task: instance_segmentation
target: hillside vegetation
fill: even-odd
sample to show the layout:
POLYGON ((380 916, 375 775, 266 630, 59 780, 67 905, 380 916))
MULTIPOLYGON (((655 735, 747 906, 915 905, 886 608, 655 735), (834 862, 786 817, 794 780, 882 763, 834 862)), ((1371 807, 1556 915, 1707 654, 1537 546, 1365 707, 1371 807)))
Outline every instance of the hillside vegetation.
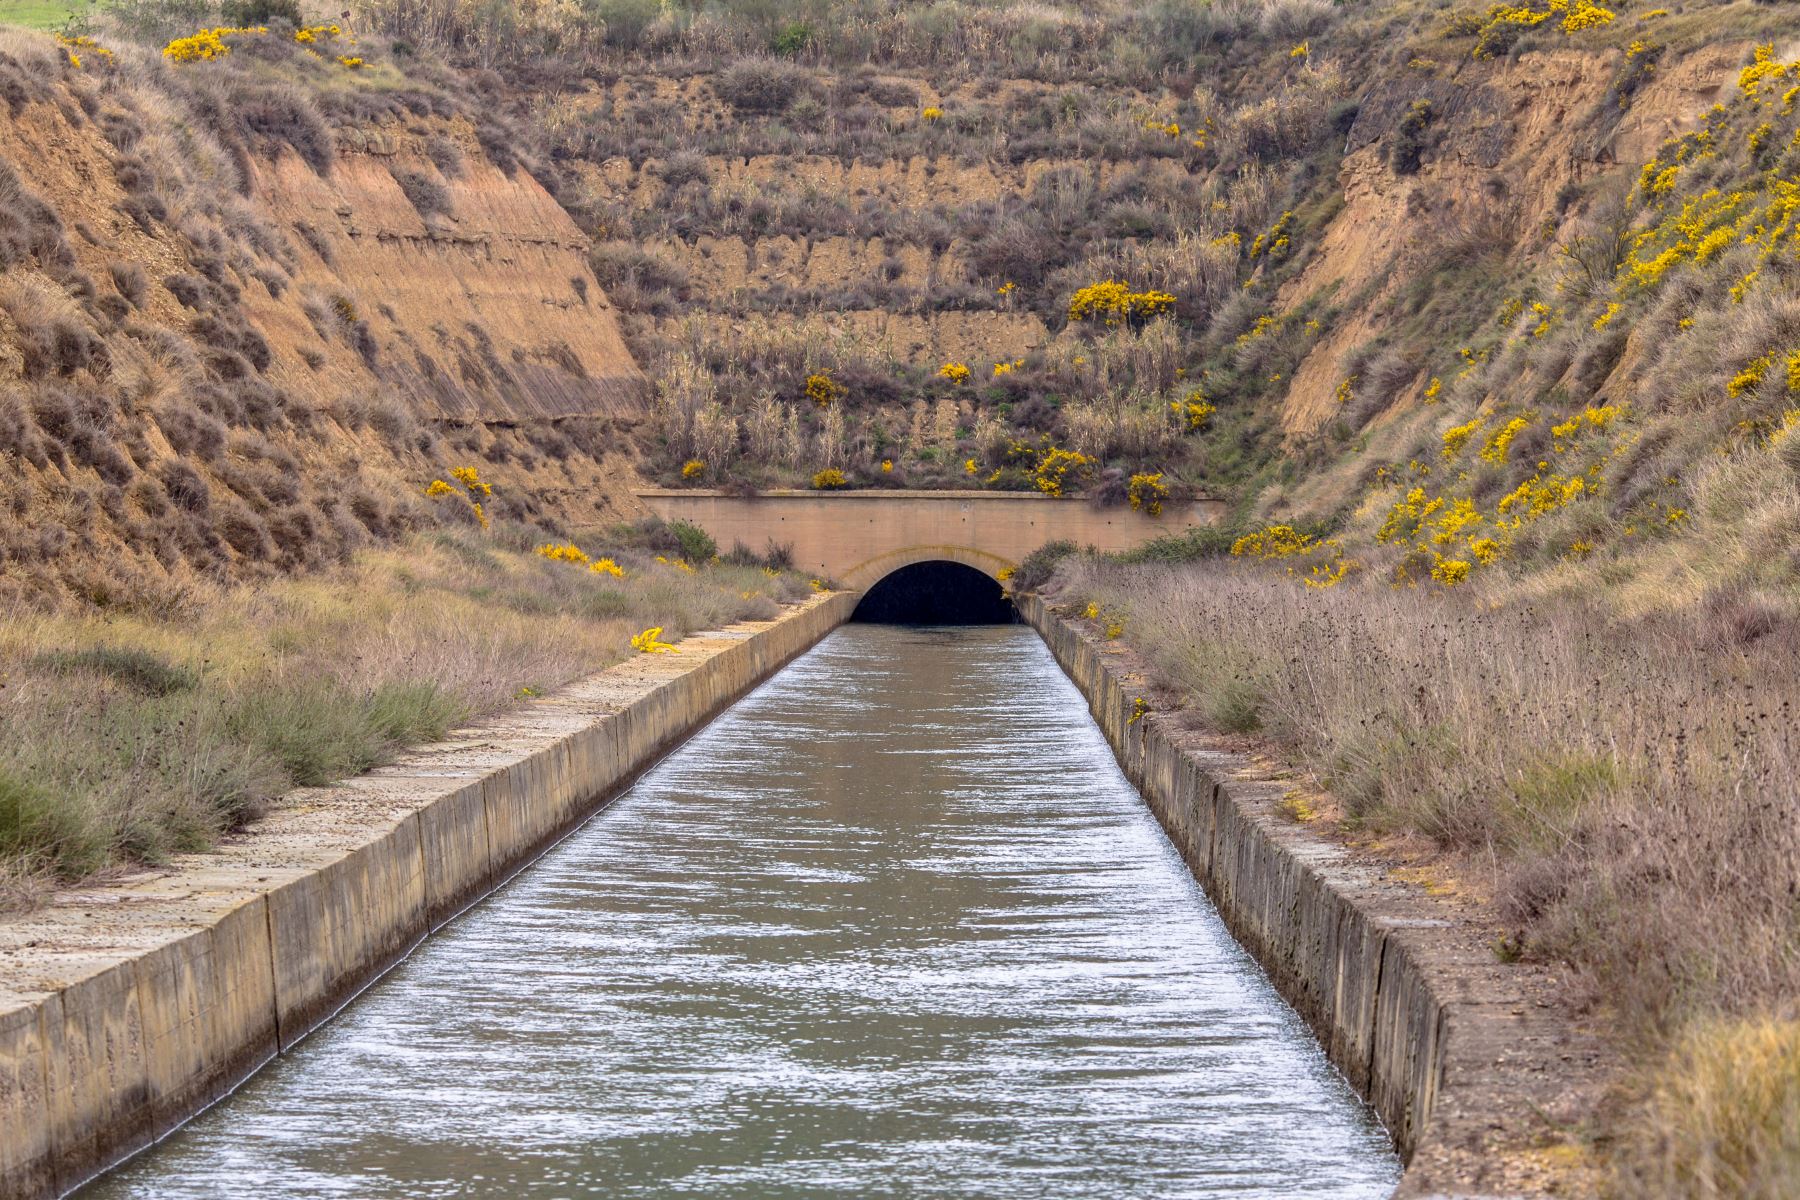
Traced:
POLYGON ((289 789, 355 774, 415 742, 690 631, 775 612, 811 589, 778 561, 722 561, 700 531, 639 520, 629 439, 647 390, 586 262, 587 240, 531 173, 531 139, 504 122, 503 84, 280 4, 107 4, 97 24, 49 34, 0 30, 0 321, 0 877, 0 907, 41 902, 48 888, 168 860, 242 826, 289 789))
POLYGON ((1793 730, 1800 617, 1800 53, 1789 4, 1529 0, 1524 4, 1207 0, 1085 4, 787 0, 365 0, 348 20, 281 0, 106 0, 51 35, 8 32, 0 42, 0 388, 0 590, 17 614, 2 639, 12 741, 0 746, 0 844, 36 883, 202 843, 288 784, 359 767, 404 740, 621 654, 629 625, 700 625, 803 594, 804 580, 711 560, 692 532, 631 525, 640 479, 670 487, 942 487, 1028 490, 1139 509, 1193 492, 1229 501, 1228 522, 1112 562, 1060 547, 1014 578, 1140 649, 1158 672, 1147 720, 1181 720, 1289 762, 1327 799, 1302 818, 1480 906, 1500 963, 1524 958, 1562 971, 1571 1018, 1605 1032, 1614 1057, 1607 1093, 1571 1122, 1520 1116, 1530 1151, 1570 1194, 1782 1197, 1800 1176, 1800 887, 1793 730), (276 712, 320 713, 322 756, 238 735, 276 712), (171 728, 217 730, 205 779, 146 749, 171 728), (556 546, 627 570, 631 587, 556 546), (346 586, 378 599, 346 612, 346 586))

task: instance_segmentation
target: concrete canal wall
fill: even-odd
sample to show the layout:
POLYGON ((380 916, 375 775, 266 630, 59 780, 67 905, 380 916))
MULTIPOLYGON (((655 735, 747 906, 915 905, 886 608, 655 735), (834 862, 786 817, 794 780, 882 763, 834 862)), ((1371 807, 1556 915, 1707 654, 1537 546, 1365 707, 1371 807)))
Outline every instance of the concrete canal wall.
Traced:
POLYGON ((1086 699, 1124 768, 1235 935, 1313 1030, 1332 1060, 1380 1114, 1408 1165, 1397 1196, 1465 1198, 1544 1195, 1555 1173, 1543 1167, 1543 1129, 1532 1127, 1573 1060, 1593 1050, 1535 997, 1532 972, 1499 964, 1483 931, 1439 900, 1312 831, 1283 811, 1280 803, 1294 788, 1238 755, 1207 747, 1207 739, 1152 715, 1132 719, 1147 683, 1134 656, 1053 612, 1037 596, 1024 596, 1018 605, 1086 699))
POLYGON ((293 793, 248 835, 148 878, 62 894, 53 906, 0 924, 0 1196, 30 1198, 61 1194, 173 1129, 321 1023, 429 933, 584 819, 662 754, 850 617, 856 596, 824 595, 782 617, 684 640, 677 655, 641 656, 341 785, 293 793))

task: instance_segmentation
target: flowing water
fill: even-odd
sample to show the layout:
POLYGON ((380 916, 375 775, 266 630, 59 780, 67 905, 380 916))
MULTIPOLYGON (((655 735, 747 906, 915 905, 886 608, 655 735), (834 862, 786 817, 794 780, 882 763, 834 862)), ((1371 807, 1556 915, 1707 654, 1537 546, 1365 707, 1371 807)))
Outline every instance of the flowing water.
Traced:
POLYGON ((512 883, 434 937, 333 1022, 167 1141, 89 1188, 89 1198, 221 1196, 1038 1197, 1380 1197, 1393 1188, 1399 1167, 1382 1131, 1226 930, 1116 766, 1081 699, 1027 627, 915 629, 858 625, 841 629, 693 739, 512 883))

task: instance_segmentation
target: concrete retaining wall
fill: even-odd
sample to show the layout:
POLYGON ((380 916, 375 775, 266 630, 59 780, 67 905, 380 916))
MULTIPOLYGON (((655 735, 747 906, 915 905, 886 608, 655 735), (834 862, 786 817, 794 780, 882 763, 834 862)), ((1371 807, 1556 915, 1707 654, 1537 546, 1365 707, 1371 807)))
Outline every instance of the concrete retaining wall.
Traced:
POLYGON ((147 879, 62 894, 53 906, 0 925, 0 1197, 59 1195, 171 1130, 312 1030, 425 936, 580 821, 664 752, 848 618, 857 597, 839 592, 777 619, 684 640, 680 655, 642 656, 343 785, 294 793, 248 836, 147 879))
POLYGON ((1499 965, 1480 928, 1446 904, 1309 830, 1282 811, 1280 803, 1294 787, 1236 755, 1209 748, 1207 739, 1150 714, 1133 722, 1134 702, 1147 688, 1135 657, 1053 613, 1034 595, 1018 603, 1084 696, 1123 766, 1232 930, 1317 1035, 1332 1060, 1379 1113, 1408 1164, 1398 1197, 1547 1195, 1553 1173, 1542 1167, 1543 1128, 1532 1128, 1575 1052, 1592 1052, 1531 996, 1531 974, 1499 965))

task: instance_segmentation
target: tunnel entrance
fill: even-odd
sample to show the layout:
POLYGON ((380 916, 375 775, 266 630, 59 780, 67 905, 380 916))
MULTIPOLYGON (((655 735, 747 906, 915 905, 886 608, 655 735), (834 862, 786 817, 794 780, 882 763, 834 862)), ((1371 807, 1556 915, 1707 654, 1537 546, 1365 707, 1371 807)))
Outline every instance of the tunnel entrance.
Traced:
POLYGON ((884 577, 864 594, 851 618, 855 622, 909 625, 943 625, 1008 624, 1017 621, 1016 611, 999 583, 978 569, 950 561, 926 561, 905 566, 884 577))

